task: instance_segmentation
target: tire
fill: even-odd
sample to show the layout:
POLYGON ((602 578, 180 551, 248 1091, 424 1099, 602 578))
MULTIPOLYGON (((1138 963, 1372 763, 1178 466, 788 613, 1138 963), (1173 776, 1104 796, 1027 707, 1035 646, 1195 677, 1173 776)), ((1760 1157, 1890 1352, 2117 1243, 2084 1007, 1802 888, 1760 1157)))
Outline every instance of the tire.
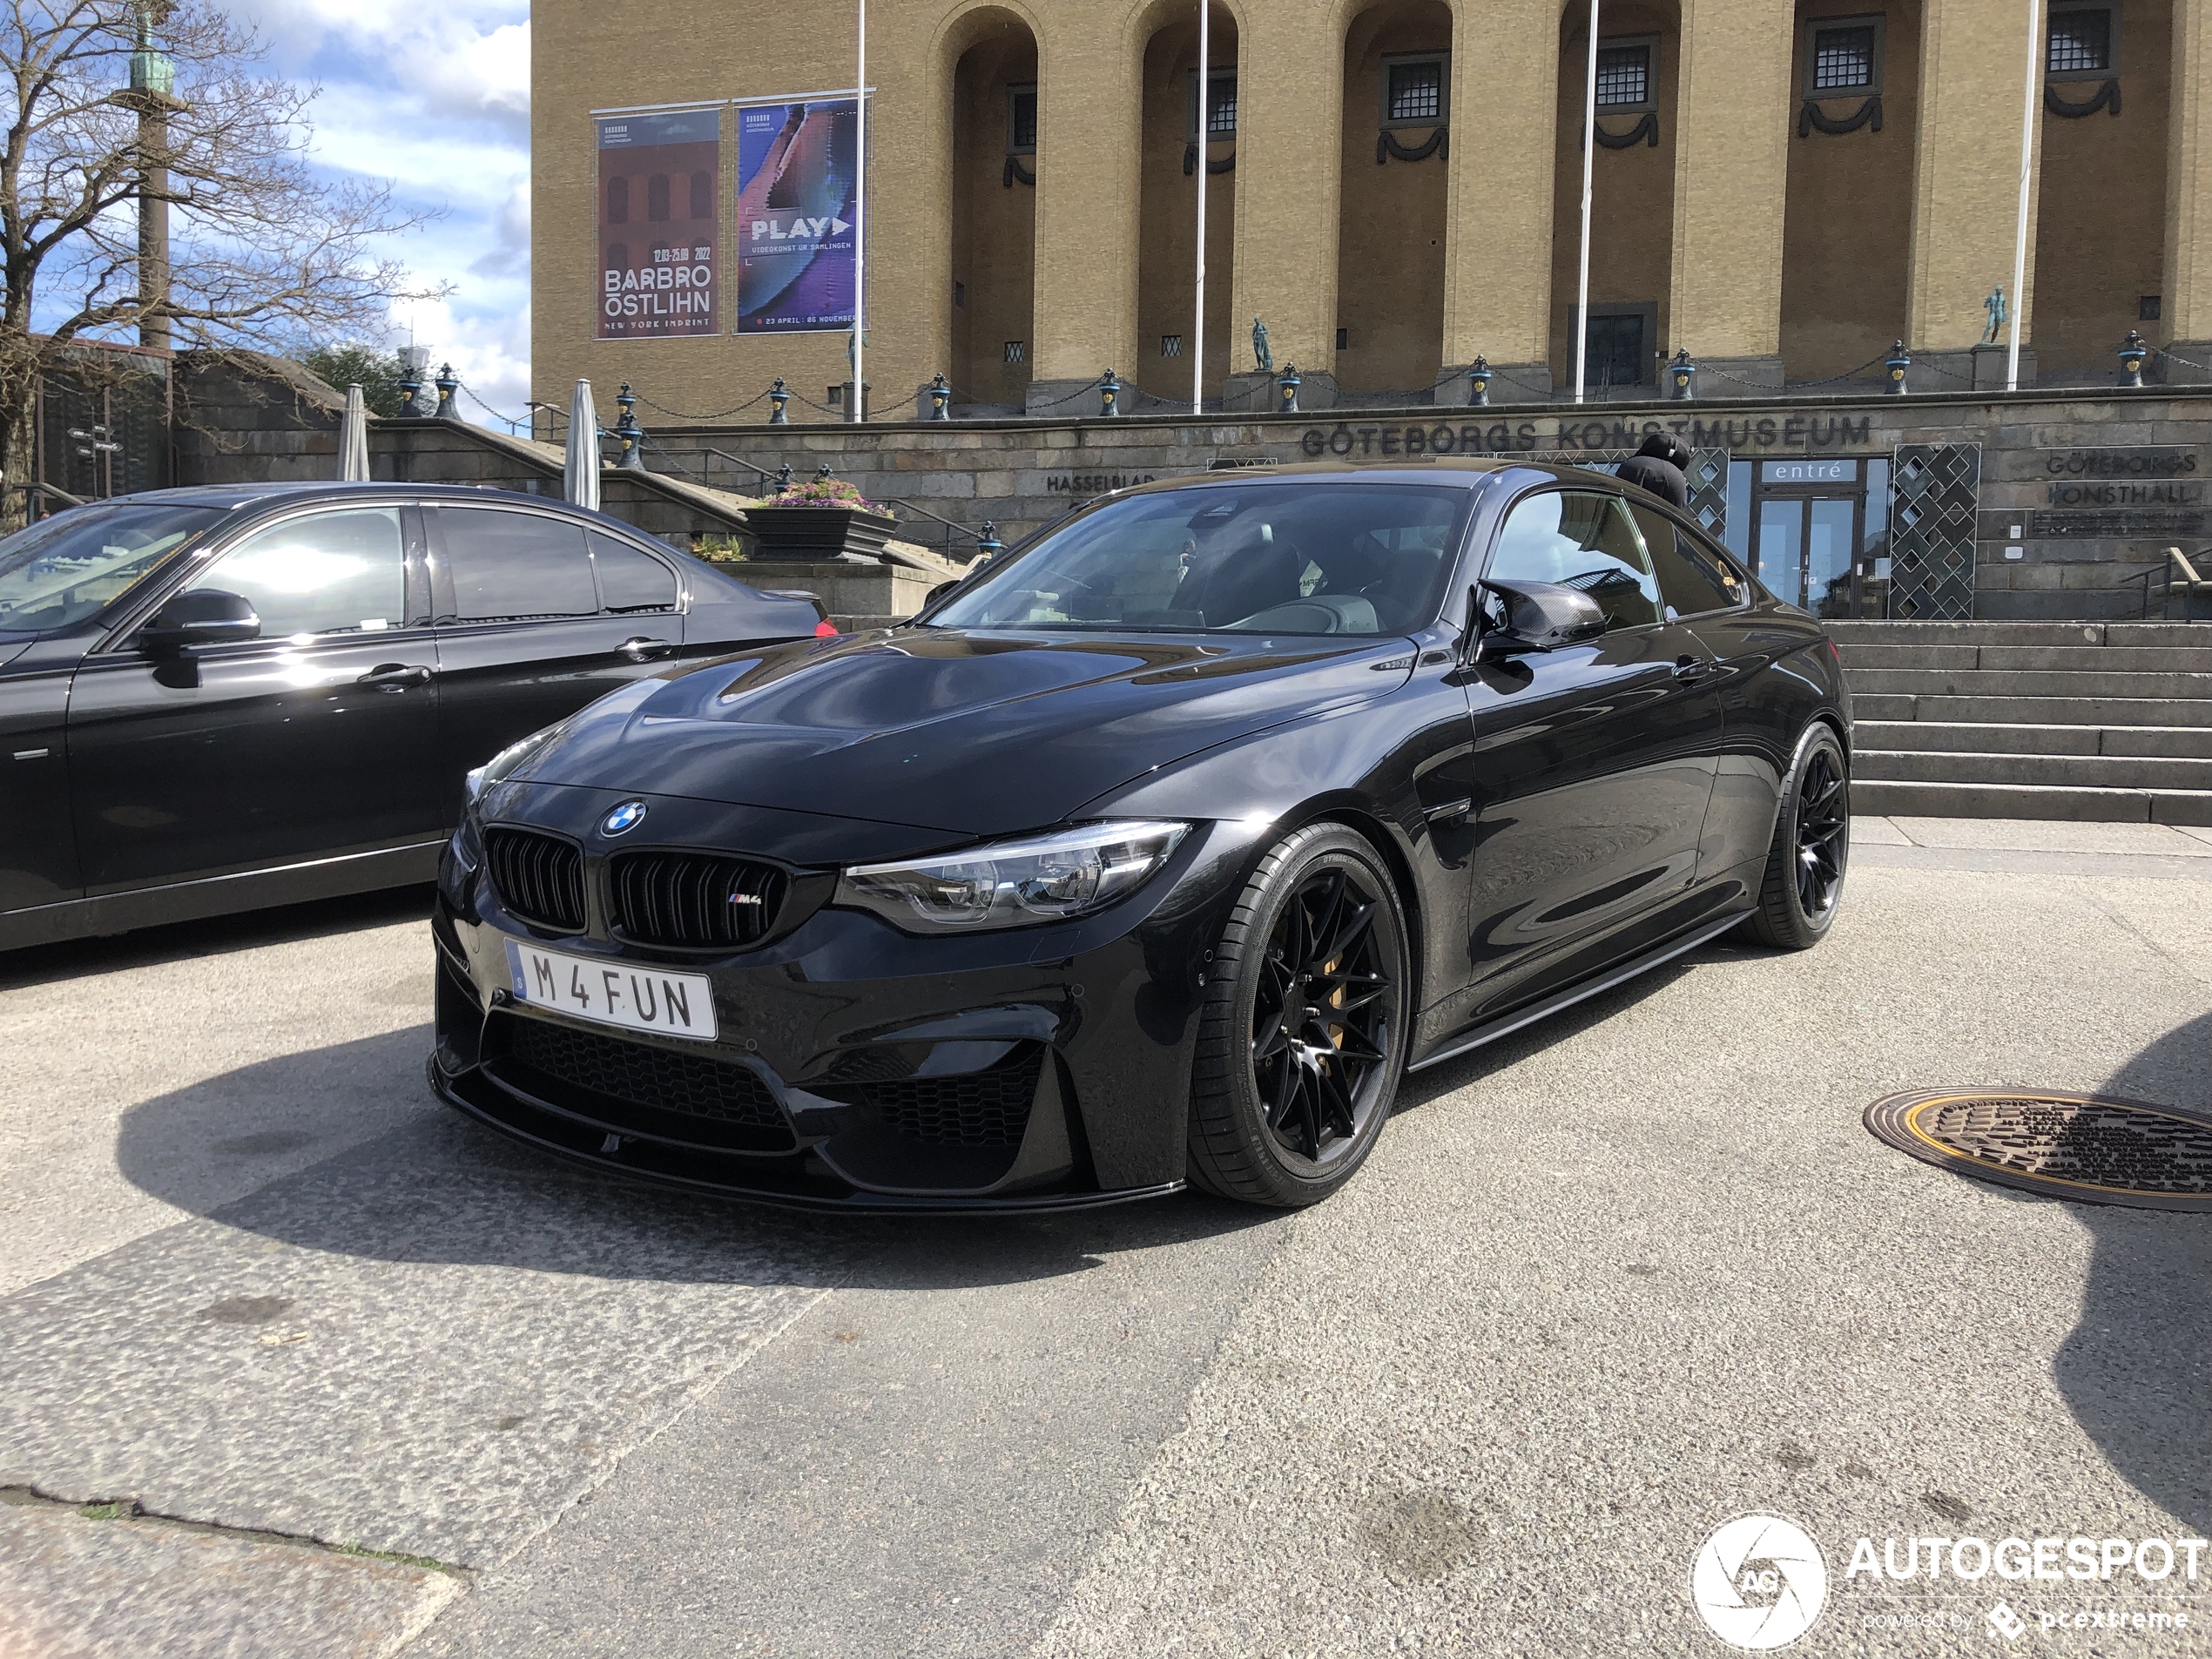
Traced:
POLYGON ((1390 1115, 1405 1063, 1411 994, 1406 922, 1395 885, 1371 844, 1342 825, 1319 824, 1293 833, 1268 851, 1238 898, 1207 966, 1194 1070, 1189 1139, 1189 1168, 1194 1183, 1224 1197, 1281 1207, 1312 1205, 1341 1188, 1364 1162, 1390 1115))
POLYGON ((1774 837, 1762 880, 1758 907, 1745 921, 1743 931, 1758 942, 1777 949, 1803 950, 1817 944, 1829 930, 1840 903, 1850 847, 1849 764, 1834 729, 1823 721, 1816 721, 1800 739, 1784 791, 1774 837))

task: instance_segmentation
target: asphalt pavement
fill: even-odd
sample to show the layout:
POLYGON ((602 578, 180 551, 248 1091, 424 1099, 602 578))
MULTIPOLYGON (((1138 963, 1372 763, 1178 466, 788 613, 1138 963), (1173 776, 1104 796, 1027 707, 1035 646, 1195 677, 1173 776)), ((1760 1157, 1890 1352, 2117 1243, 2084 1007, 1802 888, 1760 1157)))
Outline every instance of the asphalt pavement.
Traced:
POLYGON ((1058 1219, 872 1222, 787 1215, 614 1186, 497 1142, 437 1107, 422 1081, 431 978, 423 894, 405 893, 0 957, 0 1659, 95 1656, 1193 1656, 1726 1653, 1691 1605, 1689 1570, 1708 1534, 1744 1511, 1794 1520, 1825 1554, 1827 1599, 1799 1654, 2212 1654, 2212 1548, 2188 1577, 1909 1579, 1847 1570, 1861 1538, 1917 1561, 1916 1538, 2191 1540, 2212 1533, 2211 1217, 2060 1204, 1949 1176, 1881 1146, 1859 1123, 1868 1101, 1913 1086, 2049 1086, 2212 1109, 2212 831, 1866 819, 1835 934, 1800 956, 1721 945, 1415 1079, 1365 1174, 1331 1203, 1292 1217, 1192 1197, 1058 1219))

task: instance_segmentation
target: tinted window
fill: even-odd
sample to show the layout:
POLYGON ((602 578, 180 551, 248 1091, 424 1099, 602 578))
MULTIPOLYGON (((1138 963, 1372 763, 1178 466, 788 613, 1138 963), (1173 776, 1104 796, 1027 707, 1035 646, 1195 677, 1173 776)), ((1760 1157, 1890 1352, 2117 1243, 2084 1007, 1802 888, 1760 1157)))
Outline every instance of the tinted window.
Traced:
POLYGON ((583 527, 546 515, 479 508, 440 508, 439 519, 455 598, 454 618, 462 621, 495 621, 594 615, 599 607, 583 527))
POLYGON ((405 570, 400 514, 396 507, 348 509, 304 516, 253 533, 190 583, 191 590, 217 590, 238 594, 249 600, 260 618, 264 639, 393 629, 405 626, 405 570))
POLYGON ((90 506, 67 510, 0 540, 0 631, 39 631, 69 626, 91 617, 129 589, 171 552, 221 516, 216 508, 131 505, 90 506))
POLYGON ((1580 588, 1589 593, 1605 611, 1610 629, 1652 624, 1661 620, 1659 593, 1642 544, 1621 501, 1610 495, 1560 490, 1531 496, 1513 507, 1486 574, 1489 578, 1535 580, 1580 588))
POLYGON ((933 624, 968 628, 1125 629, 1366 635, 1402 633, 1432 620, 1460 516, 1472 493, 1466 489, 1332 481, 1205 486, 1112 501, 1040 539, 929 619, 933 624))
POLYGON ((1690 541, 1665 514, 1632 502, 1629 510, 1640 531, 1655 570, 1662 598, 1675 616, 1689 617, 1737 606, 1745 596, 1735 576, 1690 541))
POLYGON ((587 536, 599 580, 601 596, 605 610, 615 612, 673 609, 678 604, 678 590, 676 576, 669 567, 647 553, 594 531, 587 536))

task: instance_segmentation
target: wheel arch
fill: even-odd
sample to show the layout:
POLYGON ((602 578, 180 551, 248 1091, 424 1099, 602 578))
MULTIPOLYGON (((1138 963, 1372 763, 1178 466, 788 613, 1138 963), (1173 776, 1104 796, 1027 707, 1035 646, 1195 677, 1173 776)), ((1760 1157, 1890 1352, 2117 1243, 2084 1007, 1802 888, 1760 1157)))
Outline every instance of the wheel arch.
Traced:
POLYGON ((1334 823, 1358 834, 1375 849, 1392 880, 1405 919, 1408 967, 1413 995, 1409 1001, 1409 1032, 1424 1003, 1426 990, 1424 968, 1428 929, 1409 854, 1393 827, 1367 804, 1353 799, 1325 797, 1307 803, 1279 821, 1271 846, 1293 833, 1318 825, 1334 823))

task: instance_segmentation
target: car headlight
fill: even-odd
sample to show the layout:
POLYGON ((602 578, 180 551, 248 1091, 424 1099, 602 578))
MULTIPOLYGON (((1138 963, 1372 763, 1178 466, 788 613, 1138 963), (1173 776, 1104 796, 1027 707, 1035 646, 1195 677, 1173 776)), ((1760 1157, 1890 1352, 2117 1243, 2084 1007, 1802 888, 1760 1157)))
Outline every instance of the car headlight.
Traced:
POLYGON ((466 799, 474 803, 486 791, 516 772, 559 735, 567 723, 563 721, 537 731, 507 746, 485 764, 470 770, 466 775, 466 799))
POLYGON ((943 856, 848 868, 840 876, 833 904, 871 910, 911 934, 940 934, 1028 926, 1077 916, 1104 908, 1132 892, 1160 868, 1190 827, 1182 821, 1121 820, 988 845, 943 856))

